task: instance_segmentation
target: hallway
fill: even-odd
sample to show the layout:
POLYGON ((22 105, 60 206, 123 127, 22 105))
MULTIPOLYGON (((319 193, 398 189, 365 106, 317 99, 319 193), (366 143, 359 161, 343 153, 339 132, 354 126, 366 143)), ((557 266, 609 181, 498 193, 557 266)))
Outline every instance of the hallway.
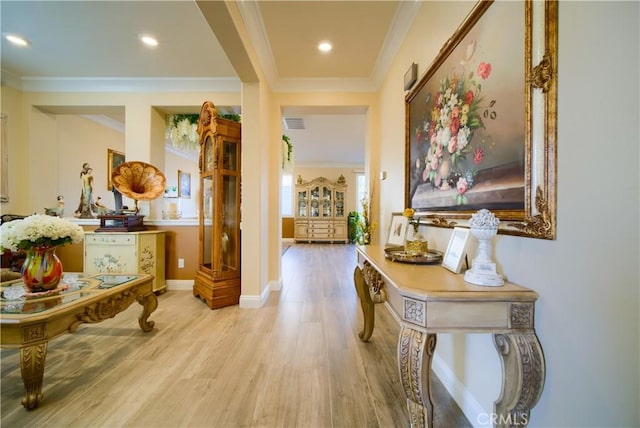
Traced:
MULTIPOLYGON (((76 427, 407 427, 408 418, 396 367, 396 343, 399 326, 384 307, 377 307, 376 328, 370 343, 361 343, 357 337, 362 317, 352 281, 356 258, 354 245, 295 244, 283 255, 283 288, 271 294, 266 305, 258 310, 229 307, 213 311, 187 291, 169 291, 159 297, 159 308, 151 315, 157 327, 147 335, 138 328, 137 319, 140 309, 136 303, 117 317, 95 325, 82 325, 76 333, 63 336, 49 343, 43 391, 45 399, 37 410, 27 412, 20 404, 24 389, 20 376, 19 351, 3 349, 1 353, 2 375, 1 398, 2 426, 7 428, 29 426, 76 427)), ((433 384, 437 427, 446 428, 470 426, 458 408, 435 378, 433 384)))

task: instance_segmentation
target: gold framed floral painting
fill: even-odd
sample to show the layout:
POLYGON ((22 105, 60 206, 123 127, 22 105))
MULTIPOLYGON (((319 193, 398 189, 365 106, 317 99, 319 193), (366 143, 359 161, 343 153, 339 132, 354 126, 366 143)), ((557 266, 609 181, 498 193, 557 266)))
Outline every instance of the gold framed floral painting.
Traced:
POLYGON ((405 206, 415 209, 435 226, 450 227, 463 225, 480 208, 490 209, 501 221, 500 232, 555 240, 555 186, 557 19, 557 3, 552 1, 539 2, 525 1, 503 2, 481 1, 474 8, 454 34, 445 44, 431 65, 405 99, 406 127, 405 166, 405 206))
POLYGON ((9 202, 9 185, 8 181, 9 177, 8 142, 7 137, 7 127, 8 117, 4 114, 0 114, 0 152, 1 156, 0 167, 1 174, 0 181, 0 202, 9 202))

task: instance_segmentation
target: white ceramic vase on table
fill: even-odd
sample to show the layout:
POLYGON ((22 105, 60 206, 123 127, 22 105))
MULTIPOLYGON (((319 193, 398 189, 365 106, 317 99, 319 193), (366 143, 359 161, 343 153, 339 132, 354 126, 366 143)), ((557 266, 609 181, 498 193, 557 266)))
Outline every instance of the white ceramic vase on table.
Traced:
POLYGON ((465 272, 465 281, 476 285, 487 286, 500 286, 504 284, 504 279, 496 272, 496 264, 492 261, 491 254, 491 240, 497 233, 499 221, 489 210, 482 209, 473 215, 469 223, 471 234, 477 239, 479 244, 477 254, 472 263, 472 268, 465 272))

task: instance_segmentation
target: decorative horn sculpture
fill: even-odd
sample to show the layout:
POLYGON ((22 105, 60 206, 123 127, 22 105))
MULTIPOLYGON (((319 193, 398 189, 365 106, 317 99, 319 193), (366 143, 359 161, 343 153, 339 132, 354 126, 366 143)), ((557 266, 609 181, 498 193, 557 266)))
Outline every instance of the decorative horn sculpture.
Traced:
POLYGON ((166 179, 163 173, 159 169, 152 165, 141 161, 132 161, 123 163, 116 167, 112 173, 112 182, 117 191, 129 198, 135 200, 135 214, 139 212, 138 201, 148 201, 153 200, 162 196, 166 187, 166 179))

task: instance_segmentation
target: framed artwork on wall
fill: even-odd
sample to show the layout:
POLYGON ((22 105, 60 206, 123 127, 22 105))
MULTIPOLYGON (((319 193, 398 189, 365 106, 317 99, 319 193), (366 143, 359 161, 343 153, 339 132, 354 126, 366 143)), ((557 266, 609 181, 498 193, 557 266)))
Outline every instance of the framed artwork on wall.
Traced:
POLYGON ((125 157, 124 153, 111 149, 107 149, 108 153, 107 154, 107 190, 111 192, 113 188, 112 179, 112 172, 121 164, 125 162, 125 157))
POLYGON ((7 125, 8 119, 6 114, 0 114, 0 140, 1 164, 0 193, 0 202, 9 202, 9 187, 8 183, 9 175, 8 149, 7 132, 7 125))
POLYGON ((423 214, 435 226, 452 227, 464 224, 474 212, 481 208, 491 209, 501 221, 501 233, 548 239, 555 239, 557 37, 557 2, 516 1, 512 2, 480 1, 444 46, 420 80, 405 98, 406 129, 405 156, 405 205, 423 214))
POLYGON ((178 197, 187 199, 191 198, 191 177, 190 173, 185 172, 178 169, 178 197))

